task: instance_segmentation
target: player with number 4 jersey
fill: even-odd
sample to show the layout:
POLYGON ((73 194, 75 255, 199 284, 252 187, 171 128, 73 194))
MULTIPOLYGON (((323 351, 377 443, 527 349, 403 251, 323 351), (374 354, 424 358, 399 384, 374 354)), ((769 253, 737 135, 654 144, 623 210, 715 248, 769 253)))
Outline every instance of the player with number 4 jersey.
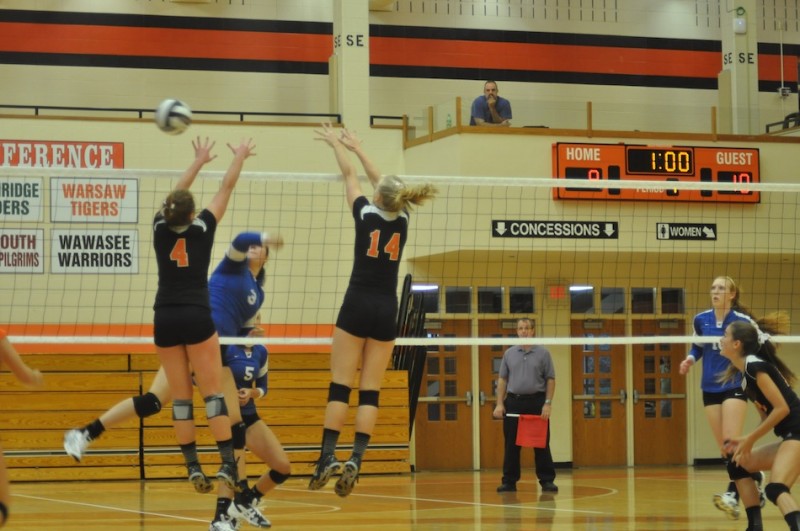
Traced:
POLYGON ((409 208, 433 197, 436 191, 432 185, 409 187, 396 176, 382 176, 361 149, 361 140, 344 128, 339 136, 330 124, 323 124, 323 129, 315 133, 331 147, 344 177, 347 203, 354 217, 356 235, 353 267, 348 287, 336 321, 331 350, 331 379, 325 416, 321 453, 308 488, 315 491, 327 484, 333 474, 343 470, 334 490, 342 498, 351 492, 357 480, 362 459, 377 420, 380 385, 395 343, 398 304, 396 291, 399 264, 406 241, 409 219, 409 208), (359 361, 361 365, 358 406, 355 422, 355 439, 351 457, 342 465, 335 456, 336 445, 347 415, 349 398, 359 361), (371 202, 363 195, 357 174, 348 154, 348 150, 356 154, 362 164, 375 191, 371 202))
MULTIPOLYGON (((225 385, 218 336, 212 319, 207 279, 216 228, 223 216, 246 159, 255 154, 251 139, 235 147, 228 145, 234 156, 218 190, 207 207, 195 215, 195 199, 189 190, 203 166, 215 158, 210 154, 215 143, 198 138, 193 143, 196 158, 166 198, 153 221, 153 243, 158 266, 158 289, 154 306, 154 344, 173 396, 173 422, 180 447, 190 471, 198 464, 196 445, 196 430, 193 415, 193 380, 204 399, 209 427, 217 443, 222 463, 217 475, 222 485, 234 491, 239 489, 229 408, 234 408, 238 416, 238 401, 228 404, 223 393, 224 386, 230 388, 235 396, 232 376, 228 376, 229 384, 225 385)), ((232 531, 230 522, 215 519, 210 526, 210 531, 232 531)))

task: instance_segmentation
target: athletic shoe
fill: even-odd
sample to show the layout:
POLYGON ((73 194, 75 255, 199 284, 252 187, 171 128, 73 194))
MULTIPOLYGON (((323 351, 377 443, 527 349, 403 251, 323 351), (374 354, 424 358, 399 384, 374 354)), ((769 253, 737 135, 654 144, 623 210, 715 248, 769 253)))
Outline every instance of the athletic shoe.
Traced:
POLYGON ((340 462, 338 462, 334 454, 330 454, 326 456, 321 456, 316 465, 316 468, 309 482, 309 490, 319 490, 327 484, 333 474, 337 473, 342 466, 340 462))
POLYGON ((756 480, 756 484, 759 492, 760 502, 760 506, 761 508, 765 507, 767 499, 764 491, 763 484, 765 481, 765 475, 763 471, 758 472, 759 477, 760 478, 756 480))
POLYGON ((197 492, 203 494, 211 492, 213 489, 213 484, 203 471, 199 463, 195 463, 187 466, 188 472, 188 478, 197 492))
POLYGON ((78 462, 80 462, 82 457, 92 440, 86 431, 79 429, 71 429, 64 434, 63 446, 67 454, 73 457, 78 462))
POLYGON ((258 508, 258 499, 253 499, 250 504, 238 503, 234 500, 229 507, 228 514, 234 521, 240 520, 244 520, 254 527, 265 528, 271 527, 271 522, 262 514, 258 508))
POLYGON ((219 519, 215 519, 209 526, 209 531, 236 531, 236 527, 234 527, 234 523, 232 519, 223 515, 219 519))
POLYGON ((359 465, 357 461, 351 459, 344 464, 341 476, 337 481, 335 485, 335 493, 341 497, 347 497, 352 491, 356 482, 358 481, 359 465))
POLYGON ((223 462, 220 467, 216 475, 217 479, 223 482, 227 487, 235 492, 240 492, 241 488, 238 484, 238 473, 236 465, 233 463, 229 463, 223 462))
POLYGON ((732 492, 725 492, 721 494, 715 494, 713 498, 714 505, 719 509, 725 512, 730 519, 738 519, 740 514, 739 505, 739 501, 736 495, 732 492))

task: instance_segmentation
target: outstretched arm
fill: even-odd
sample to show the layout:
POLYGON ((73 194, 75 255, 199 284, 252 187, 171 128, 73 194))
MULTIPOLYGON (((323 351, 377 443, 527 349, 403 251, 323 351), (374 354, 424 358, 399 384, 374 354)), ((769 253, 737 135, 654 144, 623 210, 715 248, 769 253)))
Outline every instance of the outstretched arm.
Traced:
POLYGON ((255 155, 252 151, 256 148, 251 139, 246 141, 242 141, 240 145, 235 148, 230 144, 227 144, 233 153, 234 157, 226 173, 223 178, 220 188, 213 198, 207 209, 213 214, 218 222, 221 220, 227 208, 228 203, 233 190, 240 176, 244 161, 251 156, 255 155))
POLYGON ((363 195, 355 168, 347 153, 346 147, 339 139, 334 129, 327 123, 322 124, 323 129, 315 131, 318 136, 317 140, 322 140, 332 147, 338 164, 345 180, 346 196, 348 204, 351 209, 356 198, 363 195))
POLYGON ((195 159, 175 186, 175 190, 185 190, 190 188, 202 167, 207 163, 216 158, 216 155, 211 156, 211 151, 216 143, 212 141, 207 137, 203 142, 198 135, 197 139, 191 142, 195 151, 195 159))
POLYGON ((360 161, 373 187, 376 187, 382 176, 380 172, 364 152, 361 147, 362 140, 353 132, 344 129, 339 140, 345 147, 356 154, 360 161))
POLYGON ((43 381, 42 373, 37 369, 30 368, 21 358, 14 347, 5 336, 4 332, 0 330, 0 360, 6 364, 10 370, 20 382, 28 386, 40 386, 43 381))

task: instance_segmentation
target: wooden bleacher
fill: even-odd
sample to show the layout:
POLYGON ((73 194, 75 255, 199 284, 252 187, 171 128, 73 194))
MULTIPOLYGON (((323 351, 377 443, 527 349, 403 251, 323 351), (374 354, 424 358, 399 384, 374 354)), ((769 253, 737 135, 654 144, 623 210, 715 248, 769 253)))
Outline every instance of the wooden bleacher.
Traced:
MULTIPOLYGON (((34 390, 25 389, 5 368, 0 374, 0 437, 11 481, 54 481, 63 480, 185 478, 183 458, 175 442, 171 406, 164 407, 160 413, 142 421, 137 417, 107 431, 94 443, 80 464, 63 452, 62 440, 65 430, 84 425, 121 400, 146 391, 158 367, 156 354, 23 354, 26 363, 45 372, 45 387, 34 390)), ((310 475, 318 455, 329 380, 329 354, 270 353, 269 394, 257 402, 260 416, 273 430, 290 456, 293 475, 310 475)), ((381 393, 379 419, 362 467, 362 474, 409 473, 408 384, 406 371, 388 370, 381 393)), ((206 473, 213 474, 219 461, 213 439, 205 423, 205 408, 197 393, 195 413, 201 462, 208 465, 206 473)), ((349 456, 354 434, 353 426, 358 394, 354 388, 349 416, 339 442, 341 460, 349 456)), ((248 453, 248 476, 255 477, 266 471, 266 466, 248 453)))

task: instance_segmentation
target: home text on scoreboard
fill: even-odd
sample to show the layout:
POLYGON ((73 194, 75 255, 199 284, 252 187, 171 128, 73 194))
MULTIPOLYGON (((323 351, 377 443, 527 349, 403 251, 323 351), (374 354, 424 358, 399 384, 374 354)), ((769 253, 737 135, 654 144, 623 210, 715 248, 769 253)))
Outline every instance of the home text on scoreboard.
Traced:
POLYGON ((748 184, 760 182, 759 167, 759 150, 754 148, 709 147, 691 146, 657 146, 617 144, 554 143, 553 148, 553 176, 558 179, 589 181, 598 185, 589 187, 558 187, 553 189, 553 199, 576 199, 629 200, 746 203, 759 203, 760 193, 749 188, 748 184), (742 185, 733 188, 693 190, 670 187, 669 182, 733 183, 742 185), (648 181, 653 185, 640 188, 621 188, 612 186, 614 182, 627 180, 648 181))

